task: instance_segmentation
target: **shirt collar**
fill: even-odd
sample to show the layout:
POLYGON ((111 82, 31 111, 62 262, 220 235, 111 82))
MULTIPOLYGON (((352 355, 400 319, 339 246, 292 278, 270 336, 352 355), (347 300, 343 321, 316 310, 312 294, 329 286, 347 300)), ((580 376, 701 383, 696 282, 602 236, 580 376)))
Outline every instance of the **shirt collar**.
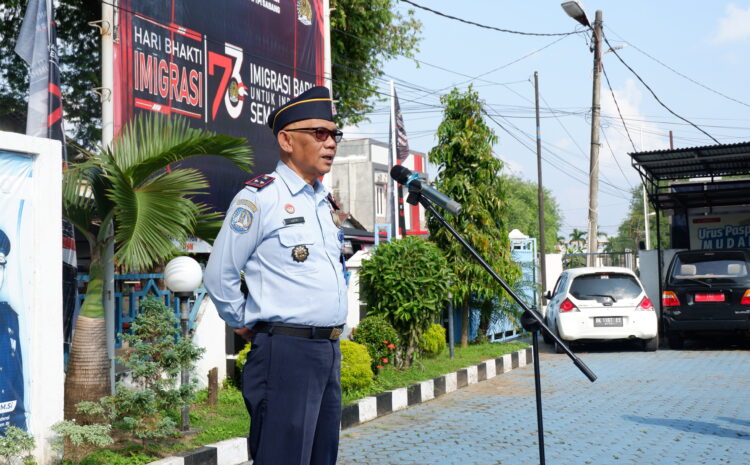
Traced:
POLYGON ((286 185, 292 195, 296 195, 307 186, 310 186, 313 190, 317 197, 323 196, 323 197, 327 196, 327 192, 325 188, 319 180, 316 180, 314 186, 311 186, 282 161, 277 161, 276 172, 286 185))

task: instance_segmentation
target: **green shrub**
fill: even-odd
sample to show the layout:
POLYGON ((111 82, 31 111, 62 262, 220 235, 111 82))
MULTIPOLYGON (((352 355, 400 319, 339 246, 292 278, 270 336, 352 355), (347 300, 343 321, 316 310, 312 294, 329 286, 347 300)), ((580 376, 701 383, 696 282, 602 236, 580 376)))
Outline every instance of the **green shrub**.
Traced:
POLYGON ((367 388, 372 384, 373 373, 370 367, 370 357, 365 346, 349 340, 340 340, 340 346, 342 355, 341 374, 341 385, 342 391, 348 391, 367 388))
MULTIPOLYGON (((110 435, 111 431, 111 426, 102 424, 79 424, 74 421, 66 420, 55 423, 50 429, 59 436, 60 442, 54 446, 62 450, 65 459, 67 463, 78 464, 81 459, 97 449, 103 448, 113 444, 114 441, 110 435)), ((78 409, 89 407, 97 406, 102 407, 98 404, 90 402, 82 402, 77 405, 78 409)))
POLYGON ((160 300, 150 297, 141 301, 140 310, 131 327, 131 333, 121 335, 130 347, 119 360, 127 369, 131 379, 131 385, 118 383, 115 395, 103 397, 97 402, 82 402, 76 405, 77 413, 75 421, 57 422, 52 429, 61 436, 64 446, 64 458, 76 463, 94 448, 104 448, 111 444, 113 435, 120 442, 138 440, 144 449, 153 443, 181 436, 174 418, 179 418, 179 409, 191 406, 195 399, 196 379, 192 375, 187 386, 180 383, 181 370, 192 372, 195 364, 205 350, 196 346, 191 339, 181 337, 179 322, 172 311, 160 300))
POLYGON ((17 458, 22 458, 24 464, 31 463, 35 463, 31 452, 35 446, 34 438, 22 429, 14 426, 7 426, 5 430, 4 435, 0 435, 0 458, 4 458, 3 462, 7 464, 15 463, 17 458))
POLYGON ((373 373, 377 374, 379 369, 386 364, 391 363, 394 357, 394 352, 400 343, 400 339, 395 329, 381 316, 368 316, 360 321, 359 325, 353 331, 352 340, 367 347, 371 361, 371 368, 373 373))
POLYGON ((433 323, 423 335, 420 349, 425 355, 432 356, 437 356, 446 348, 446 329, 441 325, 433 323))
POLYGON ((249 342, 247 342, 242 350, 238 354, 235 364, 236 369, 240 372, 242 371, 246 362, 248 353, 251 351, 252 344, 249 342))
POLYGON ((361 297, 367 302, 368 314, 382 316, 397 330, 402 342, 397 359, 397 366, 410 366, 413 354, 419 350, 421 337, 436 317, 440 316, 448 297, 449 285, 453 278, 451 268, 442 251, 432 243, 416 237, 407 237, 379 245, 369 260, 363 260, 360 272, 361 297))

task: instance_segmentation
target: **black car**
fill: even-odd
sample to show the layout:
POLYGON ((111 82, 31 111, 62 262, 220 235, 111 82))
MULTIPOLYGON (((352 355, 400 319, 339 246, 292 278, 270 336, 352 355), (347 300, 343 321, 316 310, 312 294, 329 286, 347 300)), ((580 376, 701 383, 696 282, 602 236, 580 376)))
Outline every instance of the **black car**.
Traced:
POLYGON ((750 327, 750 251, 746 249, 725 249, 721 250, 694 250, 678 252, 670 264, 662 295, 662 315, 669 346, 674 349, 682 348, 685 338, 700 333, 719 331, 747 331, 750 327))

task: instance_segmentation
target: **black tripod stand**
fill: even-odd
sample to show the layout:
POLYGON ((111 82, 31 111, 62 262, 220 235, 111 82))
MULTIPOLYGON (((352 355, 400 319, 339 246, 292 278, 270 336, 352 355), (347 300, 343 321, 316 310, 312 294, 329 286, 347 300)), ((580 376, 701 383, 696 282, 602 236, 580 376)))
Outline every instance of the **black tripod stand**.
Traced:
POLYGON ((423 196, 419 190, 410 187, 407 202, 413 205, 421 204, 437 218, 440 222, 470 253, 491 275, 501 286, 521 307, 524 311, 521 320, 523 328, 532 332, 533 356, 538 428, 540 465, 545 465, 543 422, 541 392, 538 341, 538 334, 540 329, 546 332, 553 340, 559 344, 583 374, 593 383, 596 379, 596 375, 550 330, 542 320, 541 316, 534 310, 530 309, 521 299, 503 280, 462 236, 446 222, 445 218, 436 211, 430 200, 423 196))

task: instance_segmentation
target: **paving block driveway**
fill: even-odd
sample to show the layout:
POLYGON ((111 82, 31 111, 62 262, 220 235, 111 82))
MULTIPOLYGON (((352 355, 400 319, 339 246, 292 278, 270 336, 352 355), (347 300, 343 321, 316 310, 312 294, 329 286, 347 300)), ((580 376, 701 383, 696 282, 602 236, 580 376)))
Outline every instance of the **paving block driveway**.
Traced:
MULTIPOLYGON (((586 347, 577 353, 599 378, 595 383, 589 382, 565 355, 552 354, 548 346, 542 344, 541 364, 547 464, 750 464, 750 351, 747 343, 736 345, 708 341, 686 345, 686 351, 663 350, 648 354, 627 346, 586 347)), ((405 465, 444 465, 539 464, 533 376, 533 366, 529 365, 489 380, 342 432, 338 464, 405 465)))

